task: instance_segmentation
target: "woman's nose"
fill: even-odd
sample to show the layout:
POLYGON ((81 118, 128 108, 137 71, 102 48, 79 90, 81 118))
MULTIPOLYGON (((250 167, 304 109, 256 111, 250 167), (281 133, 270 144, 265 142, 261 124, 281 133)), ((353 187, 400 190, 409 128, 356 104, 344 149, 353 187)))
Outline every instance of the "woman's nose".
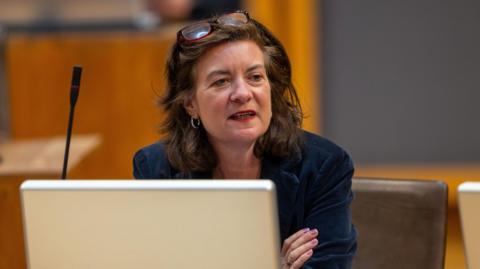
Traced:
POLYGON ((233 102, 241 103, 245 103, 247 102, 253 97, 251 89, 249 87, 248 83, 242 79, 238 79, 233 85, 233 90, 230 96, 230 100, 233 102))

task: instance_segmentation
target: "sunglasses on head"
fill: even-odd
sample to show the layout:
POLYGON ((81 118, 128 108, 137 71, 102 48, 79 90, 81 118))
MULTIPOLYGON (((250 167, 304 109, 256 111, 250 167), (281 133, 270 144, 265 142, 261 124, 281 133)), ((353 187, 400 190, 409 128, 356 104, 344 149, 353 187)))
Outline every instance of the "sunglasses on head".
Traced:
POLYGON ((200 21, 187 26, 178 31, 177 36, 177 42, 194 42, 200 40, 213 32, 215 23, 216 24, 235 26, 239 26, 248 22, 249 22, 250 18, 246 11, 236 11, 236 12, 224 14, 211 21, 200 21))

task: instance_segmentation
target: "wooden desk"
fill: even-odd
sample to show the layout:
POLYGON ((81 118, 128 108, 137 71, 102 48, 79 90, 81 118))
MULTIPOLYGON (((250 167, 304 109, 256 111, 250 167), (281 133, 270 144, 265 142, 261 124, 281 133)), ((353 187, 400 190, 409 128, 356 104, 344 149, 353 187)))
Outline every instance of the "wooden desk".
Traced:
MULTIPOLYGON (((5 142, 0 144, 0 154, 2 158, 0 165, 0 269, 21 269, 26 268, 26 262, 24 250, 23 224, 22 221, 19 187, 24 180, 33 178, 40 179, 52 179, 59 178, 62 171, 65 142, 65 137, 55 137, 57 138, 26 140, 5 142)), ((82 159, 96 147, 100 144, 100 138, 98 135, 74 136, 71 142, 71 150, 69 163, 69 167, 73 167, 80 163, 82 159)))
POLYGON ((30 176, 34 176, 36 178, 53 178, 54 176, 58 177, 58 173, 57 175, 30 175, 0 176, 0 269, 22 269, 26 268, 26 262, 24 249, 23 228, 20 203, 19 188, 23 181, 30 176))

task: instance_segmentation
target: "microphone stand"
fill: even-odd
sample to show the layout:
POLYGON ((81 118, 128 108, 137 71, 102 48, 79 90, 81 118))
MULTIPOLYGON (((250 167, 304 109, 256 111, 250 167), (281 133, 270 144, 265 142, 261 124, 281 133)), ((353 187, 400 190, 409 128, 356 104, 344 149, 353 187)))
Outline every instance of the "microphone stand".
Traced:
POLYGON ((62 174, 61 179, 65 180, 67 175, 67 171, 69 152, 71 136, 73 123, 74 113, 75 106, 78 98, 80 85, 80 81, 82 70, 82 66, 74 66, 73 68, 70 95, 70 109, 66 141, 64 160, 62 174))

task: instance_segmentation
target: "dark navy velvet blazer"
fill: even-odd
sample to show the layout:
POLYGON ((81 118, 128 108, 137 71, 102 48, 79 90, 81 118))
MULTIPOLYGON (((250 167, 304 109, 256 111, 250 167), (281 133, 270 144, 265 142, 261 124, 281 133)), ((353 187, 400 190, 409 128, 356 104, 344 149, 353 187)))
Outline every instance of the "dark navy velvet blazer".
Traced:
MULTIPOLYGON (((347 153, 338 146, 328 140, 304 131, 304 146, 302 154, 288 158, 278 159, 265 157, 262 161, 261 178, 272 180, 276 184, 280 229, 282 242, 290 235, 303 228, 318 229, 319 233, 318 238, 319 244, 314 250, 314 254, 302 268, 309 269, 319 269, 350 268, 352 259, 356 249, 356 233, 351 221, 351 215, 349 206, 352 199, 351 182, 353 171, 353 163, 347 153)), ((202 179, 211 178, 211 173, 180 173, 171 167, 166 157, 164 146, 161 141, 141 149, 136 153, 133 161, 135 178, 140 179, 202 179)))

